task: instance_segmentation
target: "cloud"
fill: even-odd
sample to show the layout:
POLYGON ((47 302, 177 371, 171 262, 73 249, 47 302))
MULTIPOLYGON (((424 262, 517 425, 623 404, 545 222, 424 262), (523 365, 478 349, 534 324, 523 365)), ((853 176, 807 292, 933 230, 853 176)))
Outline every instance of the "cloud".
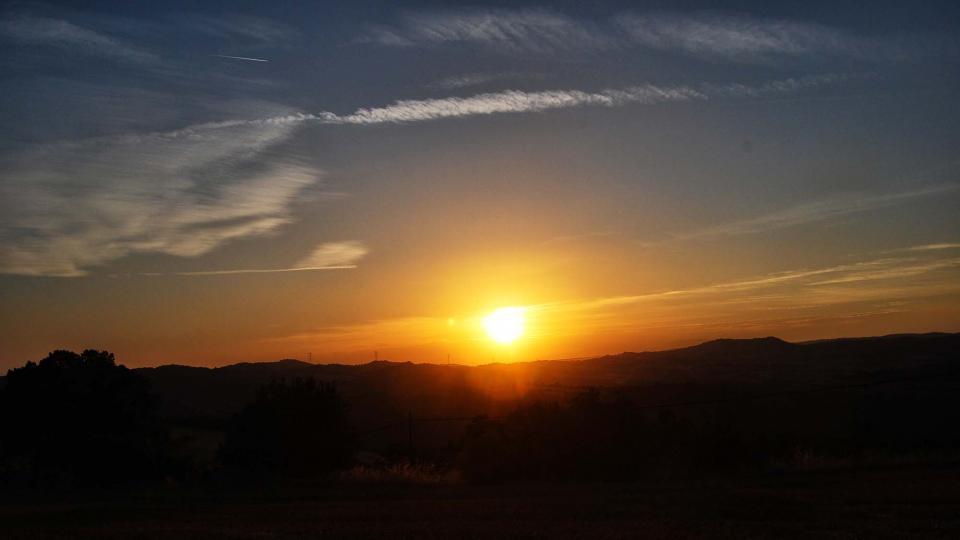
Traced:
POLYGON ((134 253, 159 253, 185 257, 200 256, 231 240, 270 234, 291 221, 290 206, 307 187, 317 184, 320 172, 300 164, 262 159, 266 151, 288 139, 297 124, 276 116, 270 121, 233 121, 202 125, 164 133, 136 134, 38 146, 4 162, 0 175, 0 273, 53 276, 82 276, 91 268, 134 253))
POLYGON ((284 47, 292 44, 301 35, 296 29, 273 20, 257 17, 233 15, 222 17, 209 17, 197 16, 185 18, 177 16, 175 24, 244 48, 284 47))
POLYGON ((283 273, 306 271, 355 269, 357 265, 348 265, 344 266, 333 266, 310 268, 290 268, 268 269, 235 269, 200 271, 189 271, 166 273, 145 273, 139 274, 145 276, 165 276, 169 275, 176 276, 210 276, 233 275, 256 274, 283 273))
POLYGON ((841 75, 817 75, 776 81, 754 86, 738 84, 686 86, 661 86, 649 84, 590 92, 578 90, 554 90, 530 92, 511 90, 465 97, 454 97, 417 100, 400 100, 384 107, 361 108, 350 114, 342 115, 326 112, 315 115, 313 119, 332 124, 371 124, 416 122, 460 117, 506 113, 522 113, 588 106, 616 107, 631 104, 651 104, 723 98, 777 96, 792 94, 800 90, 837 84, 849 78, 841 75))
POLYGON ((470 73, 447 77, 426 85, 427 88, 437 90, 452 90, 488 84, 492 82, 525 78, 542 78, 543 76, 539 74, 530 74, 515 72, 502 72, 500 73, 470 73))
POLYGON ((918 262, 908 260, 903 264, 899 264, 884 268, 873 268, 845 273, 844 275, 811 283, 811 285, 823 285, 869 281, 887 279, 896 279, 915 276, 943 269, 960 268, 960 258, 943 260, 918 262))
POLYGON ((653 104, 722 98, 751 98, 790 95, 802 90, 838 84, 850 78, 850 76, 826 74, 784 79, 757 85, 732 84, 720 85, 715 84, 664 86, 646 84, 616 89, 605 89, 593 92, 572 89, 535 91, 530 92, 515 90, 479 94, 467 97, 452 97, 411 100, 399 100, 381 107, 363 107, 345 115, 326 111, 311 113, 298 112, 264 118, 228 120, 198 124, 175 130, 143 136, 136 134, 116 137, 115 140, 137 143, 149 138, 164 140, 197 136, 222 129, 291 126, 307 122, 337 125, 369 125, 407 123, 496 114, 541 112, 549 110, 593 106, 615 107, 633 104, 653 104))
POLYGON ((835 85, 847 80, 850 76, 827 74, 777 80, 757 85, 732 84, 720 85, 713 84, 668 86, 646 84, 617 89, 605 89, 593 92, 572 89, 536 91, 529 92, 516 90, 479 94, 467 97, 451 97, 416 100, 399 100, 383 107, 363 107, 343 115, 327 111, 312 113, 297 112, 255 119, 242 119, 203 123, 171 131, 146 135, 133 134, 113 138, 121 142, 138 143, 150 138, 165 140, 196 136, 225 129, 290 126, 308 122, 336 125, 366 125, 408 123, 493 114, 542 112, 547 110, 594 106, 616 107, 632 104, 652 104, 723 98, 753 98, 791 95, 802 90, 835 85))
MULTIPOLYGON (((527 336, 545 347, 555 338, 565 339, 580 334, 596 339, 603 335, 624 335, 632 344, 652 330, 669 329, 694 341, 738 331, 764 335, 774 329, 778 331, 809 326, 833 327, 865 318, 911 313, 909 304, 926 296, 936 297, 960 292, 960 282, 956 280, 960 259, 918 259, 911 257, 890 257, 818 268, 797 269, 695 287, 640 294, 551 302, 527 306, 538 326, 527 336)), ((268 339, 272 341, 336 344, 342 350, 397 347, 423 347, 437 345, 445 356, 451 339, 470 340, 470 332, 479 327, 477 314, 461 313, 456 320, 470 323, 450 326, 449 314, 366 321, 351 325, 331 326, 268 339), (370 335, 377 335, 377 344, 371 342, 370 335)))
POLYGON ((930 296, 958 290, 955 273, 960 266, 960 258, 932 259, 918 259, 911 257, 887 257, 878 259, 811 269, 796 269, 736 280, 683 289, 573 301, 542 304, 537 309, 566 312, 601 312, 614 317, 610 309, 642 305, 646 310, 656 306, 680 306, 694 303, 704 309, 711 305, 745 304, 756 310, 767 309, 775 305, 792 309, 866 301, 887 301, 901 297, 916 297, 916 291, 909 293, 911 289, 925 289, 930 296), (904 279, 931 274, 942 271, 941 279, 925 283, 904 279), (863 283, 868 281, 879 282, 871 286, 863 283))
POLYGON ((24 45, 43 46, 53 46, 67 51, 136 63, 153 63, 159 59, 156 55, 125 42, 60 19, 22 16, 0 21, 0 36, 17 42, 24 45))
POLYGON ((345 116, 329 115, 324 119, 329 123, 362 124, 401 123, 501 113, 538 112, 554 109, 570 108, 588 105, 615 106, 630 103, 642 103, 647 104, 695 99, 702 99, 706 97, 696 90, 686 87, 660 87, 652 85, 646 85, 617 90, 605 90, 595 93, 572 90, 542 91, 538 92, 509 91, 483 94, 464 98, 455 97, 421 100, 401 100, 385 107, 363 108, 345 116))
POLYGON ((693 15, 661 14, 646 15, 624 14, 616 18, 616 25, 625 32, 631 44, 653 49, 676 51, 700 57, 745 62, 767 61, 779 56, 842 55, 854 57, 866 56, 877 48, 876 44, 824 25, 779 19, 759 18, 742 15, 727 15, 702 13, 693 15))
POLYGON ((960 183, 931 185, 912 190, 894 193, 868 195, 860 194, 843 194, 824 200, 801 204, 757 217, 672 236, 670 240, 685 240, 754 234, 838 218, 843 216, 875 210, 905 203, 918 198, 960 190, 960 183))
POLYGON ((404 14, 396 24, 372 26, 358 36, 356 42, 392 47, 410 47, 460 43, 505 53, 581 53, 635 48, 679 53, 708 59, 750 63, 771 61, 775 58, 830 55, 858 58, 872 58, 897 51, 881 43, 856 36, 837 28, 810 22, 758 17, 742 14, 721 14, 710 12, 641 14, 628 12, 600 21, 577 19, 550 10, 466 9, 404 14))
POLYGON ((189 276, 204 276, 295 272, 304 271, 355 269, 358 262, 370 251, 365 245, 357 241, 343 241, 319 244, 308 256, 301 260, 292 267, 284 268, 252 269, 234 269, 199 271, 190 271, 166 273, 148 273, 140 275, 157 276, 166 275, 189 276))
POLYGON ((219 58, 239 60, 245 61, 258 62, 269 62, 269 60, 257 58, 236 56, 224 55, 216 54, 212 54, 211 57, 215 57, 219 58))
POLYGON ((933 244, 919 245, 906 248, 902 251, 932 251, 954 249, 960 249, 960 243, 934 243, 933 244))
POLYGON ((608 49, 617 45, 614 39, 599 29, 595 30, 584 24, 561 14, 545 10, 489 10, 471 9, 407 14, 394 26, 372 26, 355 40, 361 43, 374 43, 385 46, 408 47, 460 42, 506 52, 522 52, 543 53, 564 51, 608 49))
POLYGON ((850 74, 825 73, 770 81, 756 85, 747 85, 739 83, 716 84, 712 83, 706 83, 700 86, 703 92, 715 98, 758 98, 790 95, 805 90, 833 86, 849 81, 861 79, 871 79, 873 75, 864 73, 850 74))
POLYGON ((332 268, 347 268, 354 267, 359 260, 369 253, 368 248, 360 242, 354 241, 341 241, 321 244, 310 254, 295 265, 294 269, 302 270, 332 268))
MULTIPOLYGON (((0 237, 5 247, 0 253, 0 273, 55 276, 86 275, 87 269, 135 253, 159 253, 188 257, 202 255, 230 240, 273 233, 291 220, 289 207, 305 188, 317 182, 318 171, 292 163, 266 163, 261 159, 268 149, 282 143, 303 123, 366 125, 415 122, 504 113, 524 113, 585 106, 615 107, 630 104, 650 104, 719 98, 773 96, 837 82, 837 77, 820 76, 771 82, 757 86, 737 85, 692 87, 644 85, 593 92, 560 90, 534 92, 508 91, 471 96, 399 101, 382 107, 362 108, 341 116, 331 112, 305 113, 290 111, 250 119, 240 118, 197 124, 165 132, 132 133, 36 146, 0 163, 0 237)), ((315 263, 317 267, 337 264, 315 263)), ((344 245, 339 255, 349 252, 344 245)))

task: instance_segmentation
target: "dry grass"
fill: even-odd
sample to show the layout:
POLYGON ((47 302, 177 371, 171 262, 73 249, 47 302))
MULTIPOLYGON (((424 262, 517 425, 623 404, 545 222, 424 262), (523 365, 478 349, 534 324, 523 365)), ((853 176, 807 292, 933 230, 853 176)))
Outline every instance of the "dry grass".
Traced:
POLYGON ((903 468, 942 467, 960 463, 960 455, 955 452, 929 452, 893 453, 878 451, 866 452, 856 457, 839 457, 813 452, 798 447, 793 453, 781 466, 787 470, 802 472, 820 472, 861 469, 884 468, 903 468))
POLYGON ((417 463, 402 462, 383 466, 375 466, 359 465, 340 474, 339 479, 344 482, 358 484, 387 484, 410 485, 447 485, 459 483, 461 479, 457 472, 445 470, 434 465, 426 463, 417 463))
POLYGON ((354 484, 318 489, 306 495, 185 495, 176 491, 155 499, 48 504, 11 503, 0 505, 0 538, 15 539, 73 538, 106 540, 120 538, 166 539, 445 538, 642 538, 665 539, 710 538, 820 538, 827 539, 960 538, 960 469, 929 468, 824 472, 761 477, 716 478, 680 483, 506 485, 502 486, 354 484))

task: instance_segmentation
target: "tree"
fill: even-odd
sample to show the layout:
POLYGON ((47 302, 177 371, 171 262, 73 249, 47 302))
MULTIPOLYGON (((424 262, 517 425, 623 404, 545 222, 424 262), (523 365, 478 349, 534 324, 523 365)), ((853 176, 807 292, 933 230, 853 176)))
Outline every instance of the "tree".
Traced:
POLYGON ((38 363, 28 362, 25 366, 8 371, 5 388, 0 393, 0 470, 9 478, 43 486, 70 485, 99 486, 137 483, 154 479, 160 474, 166 436, 155 413, 155 400, 149 392, 147 381, 125 367, 116 365, 114 355, 106 351, 86 350, 79 354, 64 350, 56 350, 38 363))
POLYGON ((348 407, 333 383, 316 382, 311 378, 297 378, 289 383, 283 380, 275 381, 260 389, 256 398, 232 419, 220 453, 223 464, 232 471, 261 475, 300 476, 306 477, 321 475, 350 464, 353 454, 353 438, 348 419, 348 407))

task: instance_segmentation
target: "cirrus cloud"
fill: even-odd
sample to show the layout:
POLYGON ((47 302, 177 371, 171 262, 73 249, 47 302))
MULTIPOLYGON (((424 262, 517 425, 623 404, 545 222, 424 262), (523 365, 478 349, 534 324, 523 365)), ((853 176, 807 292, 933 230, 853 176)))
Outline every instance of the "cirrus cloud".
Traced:
POLYGON ((505 54, 578 54, 633 49, 678 53, 711 61, 722 60, 743 63, 767 63, 785 58, 828 57, 849 58, 873 61, 900 60, 921 55, 944 44, 941 38, 930 36, 921 40, 900 35, 892 35, 881 38, 864 37, 844 29, 810 21, 755 16, 741 13, 693 12, 686 13, 654 12, 649 13, 623 12, 606 19, 592 20, 571 17, 552 10, 468 9, 445 10, 405 13, 393 24, 370 25, 353 41, 383 46, 407 48, 461 44, 505 54))
POLYGON ((288 139, 297 125, 293 122, 229 122, 160 133, 107 137, 35 147, 0 167, 0 237, 4 246, 0 253, 0 273, 53 276, 82 276, 91 268, 133 253, 158 253, 184 257, 200 256, 231 240, 274 233, 291 220, 290 205, 321 176, 317 170, 295 163, 263 160, 266 151, 288 139))
MULTIPOLYGON (((527 113, 588 106, 615 107, 627 105, 780 96, 845 81, 844 76, 822 75, 774 81, 758 85, 735 84, 684 86, 641 85, 588 92, 583 90, 505 91, 472 96, 399 101, 379 107, 362 107, 344 115, 330 112, 307 113, 285 110, 278 114, 201 123, 165 132, 135 133, 36 146, 0 164, 0 239, 5 242, 0 254, 0 273, 51 276, 81 276, 92 268, 134 253, 158 253, 184 257, 204 255, 231 240, 272 234, 292 220, 290 207, 306 188, 317 183, 319 172, 301 164, 264 161, 267 151, 288 139, 301 124, 356 125, 396 124, 507 113, 527 113)), ((366 254, 362 246, 350 244, 335 244, 326 246, 301 265, 306 268, 347 265, 366 254)))
POLYGON ((23 45, 58 47, 63 50, 135 63, 152 63, 158 60, 157 56, 132 44, 61 19, 43 17, 21 16, 0 21, 0 36, 23 45))
POLYGON ((303 270, 337 268, 353 268, 359 260, 369 253, 369 249, 363 244, 357 241, 342 241, 319 244, 309 255, 297 262, 293 269, 303 270))

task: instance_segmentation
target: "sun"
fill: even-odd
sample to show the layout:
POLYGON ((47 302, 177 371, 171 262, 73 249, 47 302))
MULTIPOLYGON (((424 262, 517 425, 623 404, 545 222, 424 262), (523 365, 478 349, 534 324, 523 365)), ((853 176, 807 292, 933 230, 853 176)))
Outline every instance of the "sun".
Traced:
POLYGON ((520 307, 504 307, 495 310, 483 319, 483 325, 487 333, 491 339, 501 344, 510 344, 523 335, 525 327, 525 309, 520 307))

